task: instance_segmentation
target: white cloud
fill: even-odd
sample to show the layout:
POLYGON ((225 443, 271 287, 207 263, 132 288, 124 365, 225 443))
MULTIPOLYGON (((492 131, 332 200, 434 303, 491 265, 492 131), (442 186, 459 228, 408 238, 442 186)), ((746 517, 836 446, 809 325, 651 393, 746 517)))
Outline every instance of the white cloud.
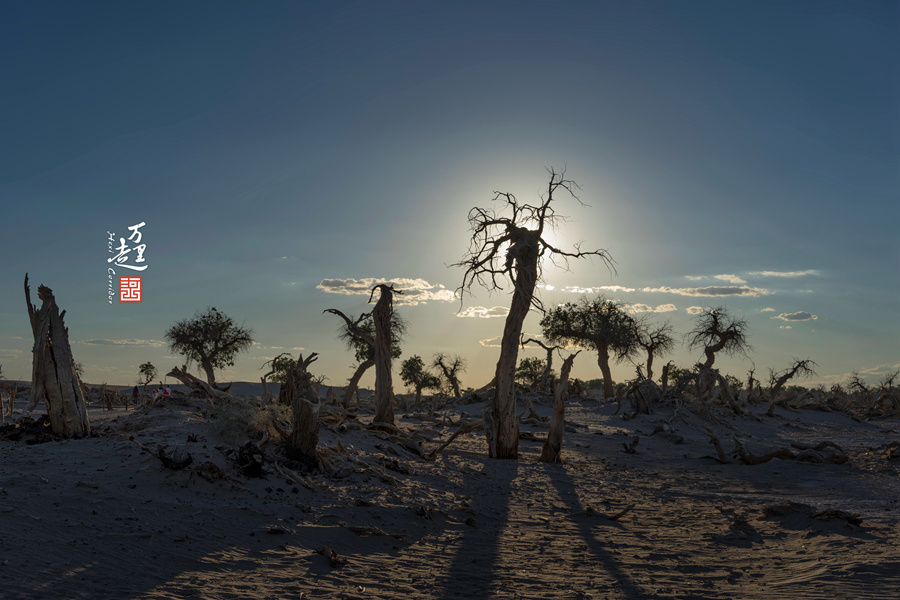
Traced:
POLYGON ((165 346, 165 342, 157 340, 124 339, 122 340, 99 339, 90 339, 77 342, 78 343, 97 345, 133 346, 138 347, 160 347, 165 346))
POLYGON ((626 310, 632 314, 653 312, 654 313, 662 313, 676 311, 677 309, 674 304, 665 304, 659 305, 655 308, 645 304, 634 304, 625 306, 626 310))
POLYGON ((761 309, 760 312, 775 312, 775 309, 770 307, 768 307, 761 309))
POLYGON ((704 309, 702 307, 698 306, 691 306, 686 309, 686 313, 693 315, 701 314, 702 313, 704 309))
POLYGON ((640 290, 644 292, 667 293, 697 297, 749 296, 754 297, 768 295, 774 293, 769 290, 744 286, 712 286, 693 288, 674 288, 664 286, 656 288, 645 287, 640 290))
POLYGON ((776 316, 770 317, 773 319, 780 319, 786 321, 803 321, 816 320, 818 316, 805 311, 800 311, 793 313, 782 313, 776 316))
POLYGON ((807 270, 803 271, 784 272, 770 271, 760 271, 748 273, 751 275, 770 277, 795 278, 810 275, 817 275, 820 273, 816 270, 807 270))
POLYGON ((394 296, 394 305, 415 305, 431 301, 437 301, 452 302, 456 297, 455 291, 446 289, 442 284, 432 284, 422 279, 403 278, 383 279, 373 278, 355 279, 351 278, 343 279, 332 278, 334 279, 323 279, 316 287, 326 292, 347 295, 363 295, 368 297, 375 286, 382 283, 392 285, 402 293, 394 296))
POLYGON ((496 306, 491 308, 481 307, 469 307, 457 313, 457 317, 470 318, 493 318, 506 317, 509 312, 509 308, 507 307, 496 306))
POLYGON ((787 326, 781 325, 783 326, 779 326, 779 329, 792 329, 792 326, 787 326))
POLYGON ((725 281, 737 285, 747 283, 744 279, 732 274, 722 274, 714 276, 717 279, 725 281))

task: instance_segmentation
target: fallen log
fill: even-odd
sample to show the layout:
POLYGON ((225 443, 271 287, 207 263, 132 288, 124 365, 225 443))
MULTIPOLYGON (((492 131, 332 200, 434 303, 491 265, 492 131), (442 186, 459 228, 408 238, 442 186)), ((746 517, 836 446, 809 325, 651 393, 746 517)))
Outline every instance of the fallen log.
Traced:
POLYGON ((234 400, 234 397, 227 393, 217 389, 187 372, 187 365, 183 365, 180 369, 176 366, 166 375, 176 378, 189 388, 206 393, 210 400, 215 399, 226 402, 234 400))

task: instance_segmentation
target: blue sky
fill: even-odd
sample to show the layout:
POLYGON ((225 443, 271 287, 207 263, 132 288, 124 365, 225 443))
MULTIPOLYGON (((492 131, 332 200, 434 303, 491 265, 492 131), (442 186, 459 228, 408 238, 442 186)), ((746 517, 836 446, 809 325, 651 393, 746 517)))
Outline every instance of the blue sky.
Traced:
MULTIPOLYGON (((566 168, 587 207, 561 197, 556 210, 571 218, 554 234, 559 243, 606 249, 616 261, 616 275, 598 261, 571 263, 569 271, 546 269, 542 299, 550 305, 602 292, 688 332, 695 307, 723 306, 749 322, 753 353, 719 365, 735 375, 783 367, 795 356, 819 363, 817 382, 834 382, 857 370, 872 379, 900 365, 900 208, 898 86, 900 5, 890 2, 687 2, 265 2, 50 2, 4 3, 0 25, 1 195, 5 228, 0 229, 0 358, 5 377, 29 378, 31 342, 22 289, 24 274, 52 288, 66 315, 75 359, 84 364, 88 382, 134 383, 138 364, 150 360, 164 373, 181 361, 164 347, 164 332, 174 322, 212 305, 254 330, 258 344, 218 379, 258 380, 262 362, 283 351, 319 352, 318 371, 339 386, 350 376, 353 356, 336 341, 337 317, 321 314, 328 307, 355 314, 368 310, 366 286, 387 279, 410 291, 398 308, 410 325, 403 356, 457 352, 470 362, 464 385, 479 386, 491 378, 509 295, 479 290, 461 306, 451 293, 462 281, 462 270, 450 267, 467 249, 469 208, 488 205, 496 189, 535 203, 547 183, 546 167, 566 168), (142 303, 107 302, 107 232, 127 238, 127 227, 142 222, 146 271, 116 273, 143 277, 142 303)), ((600 377, 593 356, 576 360, 575 377, 600 377)), ((671 358, 686 367, 700 357, 680 347, 671 358)), ((633 376, 633 367, 625 363, 612 370, 618 380, 633 376)), ((533 314, 524 329, 537 334, 539 317, 533 314)))

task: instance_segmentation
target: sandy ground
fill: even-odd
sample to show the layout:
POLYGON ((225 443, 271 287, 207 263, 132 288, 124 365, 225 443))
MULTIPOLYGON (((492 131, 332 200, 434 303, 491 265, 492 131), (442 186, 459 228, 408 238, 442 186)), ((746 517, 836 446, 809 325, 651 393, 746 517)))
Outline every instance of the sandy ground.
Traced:
MULTIPOLYGON (((885 599, 900 595, 900 459, 891 458, 884 445, 900 439, 900 420, 858 422, 841 413, 778 410, 775 418, 764 417, 765 407, 753 407, 751 416, 735 417, 720 411, 713 422, 685 410, 661 407, 652 415, 623 420, 612 405, 589 400, 570 400, 566 417, 575 430, 566 434, 562 464, 539 464, 540 442, 521 440, 519 462, 488 460, 482 432, 462 435, 434 461, 427 461, 380 433, 323 426, 321 447, 344 445, 342 477, 312 474, 299 483, 285 480, 268 461, 266 479, 242 476, 226 455, 241 439, 223 415, 199 401, 176 400, 135 411, 90 409, 95 437, 35 444, 0 440, 0 598, 44 599, 259 598, 574 598, 700 598, 885 599), (730 451, 734 434, 753 452, 827 440, 839 444, 851 459, 845 464, 814 464, 778 459, 756 466, 718 463, 703 427, 711 427, 730 451), (803 507, 782 516, 766 516, 763 508, 789 502, 859 514, 863 522, 858 528, 843 518, 813 518, 803 507), (172 470, 140 446, 190 452, 194 462, 185 470, 172 470), (208 461, 218 465, 227 477, 207 482, 198 468, 208 461), (649 435, 671 418, 672 433, 649 435), (626 453, 622 443, 640 437, 634 454, 626 453), (633 509, 616 521, 606 518, 633 504, 633 509), (336 565, 321 551, 325 546, 337 552, 336 565)), ((403 430, 421 432, 428 451, 455 430, 446 424, 484 408, 474 403, 419 417, 398 410, 398 423, 403 430)), ((522 426, 523 432, 546 436, 546 427, 522 426)), ((264 453, 276 458, 279 449, 266 443, 264 453)), ((549 416, 551 407, 538 404, 538 412, 549 416)), ((372 418, 360 410, 360 422, 372 418)))

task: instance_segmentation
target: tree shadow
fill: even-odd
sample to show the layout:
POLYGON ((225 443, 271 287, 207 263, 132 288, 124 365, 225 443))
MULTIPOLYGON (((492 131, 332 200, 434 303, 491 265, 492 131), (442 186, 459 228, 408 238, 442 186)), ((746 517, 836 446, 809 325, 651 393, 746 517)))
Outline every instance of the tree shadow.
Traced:
POLYGON ((492 585, 500 578, 497 570, 500 553, 500 540, 508 520, 512 483, 518 475, 518 461, 492 459, 485 457, 477 457, 482 463, 481 471, 468 470, 462 484, 472 495, 471 506, 479 515, 473 526, 466 529, 456 550, 453 561, 440 585, 441 592, 440 599, 447 600, 464 598, 474 600, 492 598, 492 585))
MULTIPOLYGON (((584 518, 574 518, 573 521, 587 547, 601 562, 612 579, 616 581, 622 593, 628 598, 640 598, 653 596, 641 590, 623 569, 619 562, 596 535, 597 526, 601 524, 594 519, 584 518)), ((564 465, 544 463, 545 471, 549 479, 556 488, 560 498, 567 506, 571 514, 583 511, 587 508, 580 501, 577 489, 564 465)), ((603 520, 603 524, 615 529, 622 529, 622 525, 615 521, 603 520)))

